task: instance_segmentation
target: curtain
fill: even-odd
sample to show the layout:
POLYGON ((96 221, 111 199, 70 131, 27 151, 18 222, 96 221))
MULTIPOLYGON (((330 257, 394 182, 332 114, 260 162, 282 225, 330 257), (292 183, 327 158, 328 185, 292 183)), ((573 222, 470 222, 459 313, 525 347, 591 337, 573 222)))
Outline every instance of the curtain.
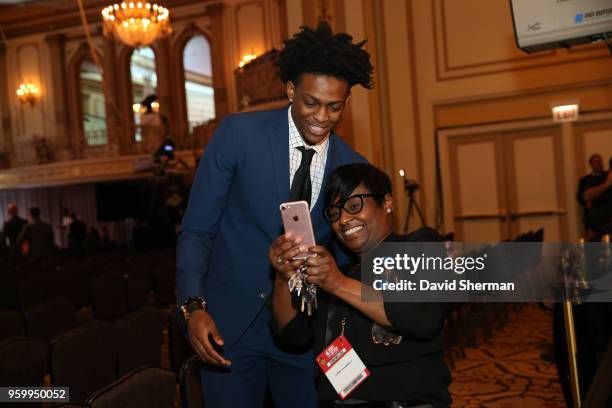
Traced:
POLYGON ((22 218, 29 219, 29 208, 34 207, 39 207, 41 211, 41 219, 54 227, 56 245, 66 247, 66 232, 62 225, 63 208, 67 209, 69 213, 76 212, 78 216, 89 228, 93 227, 97 228, 103 225, 107 227, 111 239, 121 243, 130 241, 131 231, 130 225, 124 221, 98 223, 95 188, 95 184, 80 184, 66 186, 30 189, 20 189, 0 191, 0 221, 2 225, 7 218, 7 208, 9 203, 17 203, 19 214, 22 218))

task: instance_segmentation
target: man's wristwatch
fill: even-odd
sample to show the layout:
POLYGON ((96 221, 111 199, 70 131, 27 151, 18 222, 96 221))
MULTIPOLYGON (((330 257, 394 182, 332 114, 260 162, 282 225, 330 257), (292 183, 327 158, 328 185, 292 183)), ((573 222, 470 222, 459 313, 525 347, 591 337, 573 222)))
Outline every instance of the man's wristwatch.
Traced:
POLYGON ((194 311, 201 310, 207 310, 207 303, 205 299, 201 297, 192 297, 183 303, 179 308, 185 321, 186 322, 194 311))

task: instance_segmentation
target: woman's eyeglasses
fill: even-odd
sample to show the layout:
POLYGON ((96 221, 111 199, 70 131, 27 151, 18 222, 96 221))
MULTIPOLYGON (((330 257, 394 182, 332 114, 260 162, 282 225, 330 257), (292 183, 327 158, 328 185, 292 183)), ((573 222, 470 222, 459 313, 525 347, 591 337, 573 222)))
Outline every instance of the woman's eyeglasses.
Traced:
POLYGON ((383 194, 375 194, 371 193, 369 194, 358 194, 348 197, 344 202, 335 205, 331 205, 325 208, 324 213, 327 220, 332 223, 340 219, 342 209, 343 210, 350 214, 356 214, 362 211, 364 204, 364 198, 371 197, 380 197, 385 195, 383 194))

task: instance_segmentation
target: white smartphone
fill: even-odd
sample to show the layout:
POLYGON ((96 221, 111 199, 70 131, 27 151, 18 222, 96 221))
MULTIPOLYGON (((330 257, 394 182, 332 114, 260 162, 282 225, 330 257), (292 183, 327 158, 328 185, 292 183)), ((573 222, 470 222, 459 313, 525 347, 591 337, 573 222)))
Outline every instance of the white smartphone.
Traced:
MULTIPOLYGON (((308 203, 306 201, 284 202, 280 206, 281 215, 285 232, 295 237, 302 237, 302 245, 309 247, 316 246, 308 203)), ((305 253, 297 256, 293 259, 304 259, 315 256, 315 254, 309 253, 305 253)))

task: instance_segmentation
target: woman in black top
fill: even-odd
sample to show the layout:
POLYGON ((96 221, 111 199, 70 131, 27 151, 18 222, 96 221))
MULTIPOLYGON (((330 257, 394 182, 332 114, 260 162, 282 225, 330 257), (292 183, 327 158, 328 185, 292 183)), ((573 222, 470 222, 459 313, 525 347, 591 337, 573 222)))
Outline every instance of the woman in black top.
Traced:
POLYGON ((280 342, 292 347, 313 345, 316 356, 340 335, 343 320, 344 334, 371 373, 350 395, 350 401, 339 402, 339 397, 325 376, 320 372, 318 383, 319 400, 330 406, 355 403, 362 407, 419 406, 447 407, 452 401, 448 390, 450 375, 442 357, 443 305, 436 303, 384 302, 382 294, 362 285, 359 276, 359 262, 361 255, 382 242, 426 241, 440 241, 439 235, 432 229, 425 228, 406 236, 392 235, 393 226, 391 184, 388 175, 368 164, 352 164, 339 167, 331 175, 325 189, 326 208, 325 213, 337 238, 354 256, 353 262, 341 271, 327 249, 321 246, 306 248, 296 239, 283 235, 270 246, 269 257, 276 271, 272 305, 276 331, 280 342), (291 261, 295 256, 306 251, 317 253, 316 257, 308 259, 308 282, 318 285, 318 308, 312 318, 298 312, 288 289, 288 281, 294 271, 304 261, 291 261), (362 289, 372 292, 367 302, 362 301, 362 289))

